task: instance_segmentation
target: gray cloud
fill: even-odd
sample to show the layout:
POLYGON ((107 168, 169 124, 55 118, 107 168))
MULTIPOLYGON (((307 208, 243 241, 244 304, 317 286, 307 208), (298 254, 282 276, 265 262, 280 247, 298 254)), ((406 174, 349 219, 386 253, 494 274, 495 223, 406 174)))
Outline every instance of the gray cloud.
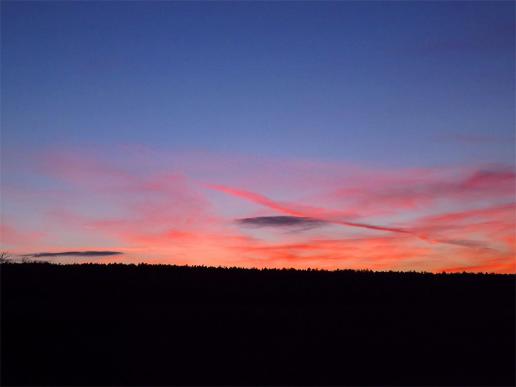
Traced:
POLYGON ((465 247, 487 249, 491 250, 484 242, 471 240, 451 239, 446 239, 442 240, 437 240, 438 242, 448 244, 465 247))
POLYGON ((122 252, 112 251, 65 251, 63 252, 43 252, 25 255, 28 256, 37 258, 42 257, 98 257, 118 255, 122 255, 122 252))
POLYGON ((329 223, 323 220, 307 217, 285 216, 265 216, 263 217, 258 217, 244 218, 236 220, 236 222, 244 226, 265 227, 293 228, 300 229, 309 229, 322 226, 329 223))

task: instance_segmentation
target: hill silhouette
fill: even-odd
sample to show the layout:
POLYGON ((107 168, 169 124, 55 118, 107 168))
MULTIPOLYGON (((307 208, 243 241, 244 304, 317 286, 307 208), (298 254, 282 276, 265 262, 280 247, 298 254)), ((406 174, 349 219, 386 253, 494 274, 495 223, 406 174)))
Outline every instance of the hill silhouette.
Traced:
POLYGON ((487 274, 443 274, 358 271, 268 270, 150 265, 58 265, 30 263, 1 265, 2 315, 2 385, 376 385, 515 385, 515 276, 487 274))

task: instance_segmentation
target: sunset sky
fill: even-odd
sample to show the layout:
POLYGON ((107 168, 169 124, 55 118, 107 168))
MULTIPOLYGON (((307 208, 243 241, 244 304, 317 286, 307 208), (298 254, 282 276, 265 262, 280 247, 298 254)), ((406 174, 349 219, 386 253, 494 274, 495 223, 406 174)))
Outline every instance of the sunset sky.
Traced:
POLYGON ((138 262, 227 266, 344 269, 516 272, 515 137, 515 3, 490 1, 420 2, 1 2, 1 250, 17 255, 49 253, 37 258, 60 262, 138 262))

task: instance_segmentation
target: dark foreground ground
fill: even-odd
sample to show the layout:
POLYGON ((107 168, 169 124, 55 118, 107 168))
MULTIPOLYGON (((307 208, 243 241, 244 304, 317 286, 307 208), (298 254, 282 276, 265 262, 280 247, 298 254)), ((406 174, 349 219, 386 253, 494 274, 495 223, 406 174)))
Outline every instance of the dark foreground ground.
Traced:
POLYGON ((515 276, 461 274, 443 275, 403 273, 289 271, 268 271, 160 266, 87 265, 59 266, 44 264, 5 264, 1 266, 2 292, 2 385, 490 385, 515 385, 515 276))

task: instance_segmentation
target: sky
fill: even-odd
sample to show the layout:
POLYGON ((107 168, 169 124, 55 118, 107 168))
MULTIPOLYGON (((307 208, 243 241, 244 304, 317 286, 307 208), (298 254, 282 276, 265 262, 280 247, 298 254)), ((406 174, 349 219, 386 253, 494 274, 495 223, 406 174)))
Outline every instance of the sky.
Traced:
POLYGON ((136 262, 249 267, 495 272, 516 273, 515 136, 515 2, 480 1, 432 2, 52 2, 1 2, 1 251, 59 262, 136 262))

